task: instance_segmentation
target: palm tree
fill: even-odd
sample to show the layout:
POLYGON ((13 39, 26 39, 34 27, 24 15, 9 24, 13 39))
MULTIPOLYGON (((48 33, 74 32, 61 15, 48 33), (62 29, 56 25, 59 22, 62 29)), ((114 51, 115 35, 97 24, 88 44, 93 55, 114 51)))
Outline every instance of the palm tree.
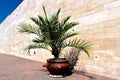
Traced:
POLYGON ((88 41, 87 43, 84 39, 83 41, 80 39, 76 39, 78 38, 74 39, 70 40, 71 39, 67 40, 67 39, 78 34, 79 33, 74 32, 70 32, 69 30, 79 24, 75 22, 68 22, 68 21, 70 18, 70 16, 67 17, 60 21, 59 18, 60 9, 54 14, 53 14, 48 17, 48 14, 47 16, 45 8, 43 5, 43 9, 44 11, 45 17, 38 15, 38 17, 36 18, 31 18, 31 19, 34 23, 34 25, 29 23, 21 23, 19 28, 19 32, 24 32, 37 35, 37 37, 31 41, 33 42, 26 47, 26 48, 29 52, 30 49, 37 48, 43 48, 48 50, 51 51, 52 55, 54 55, 54 58, 57 59, 59 58, 59 55, 64 48, 67 47, 73 47, 83 51, 89 56, 89 52, 91 45, 90 46, 88 41))

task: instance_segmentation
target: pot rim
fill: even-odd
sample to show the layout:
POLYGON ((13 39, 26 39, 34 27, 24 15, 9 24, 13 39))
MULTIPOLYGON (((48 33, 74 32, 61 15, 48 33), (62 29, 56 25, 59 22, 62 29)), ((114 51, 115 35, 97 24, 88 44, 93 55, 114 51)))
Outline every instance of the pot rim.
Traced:
POLYGON ((46 62, 51 63, 68 63, 69 61, 69 60, 65 58, 61 58, 55 59, 56 58, 51 58, 46 60, 48 61, 46 62))

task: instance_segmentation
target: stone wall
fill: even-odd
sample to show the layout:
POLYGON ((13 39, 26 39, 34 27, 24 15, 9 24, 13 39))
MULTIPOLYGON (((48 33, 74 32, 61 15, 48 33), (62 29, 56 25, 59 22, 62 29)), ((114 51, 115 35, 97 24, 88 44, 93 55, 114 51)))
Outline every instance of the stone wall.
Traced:
POLYGON ((120 54, 119 56, 120 50, 120 0, 23 0, 23 1, 15 10, 12 14, 8 16, 5 20, 0 26, 0 37, 1 35, 0 42, 0 53, 4 53, 18 56, 27 58, 44 62, 47 58, 52 57, 50 53, 47 51, 42 49, 36 50, 31 50, 31 55, 26 54, 25 50, 24 52, 24 48, 28 43, 28 41, 34 37, 34 35, 22 34, 18 32, 18 24, 22 22, 30 22, 29 18, 35 16, 39 14, 41 15, 43 14, 42 5, 45 5, 46 8, 48 13, 50 14, 56 11, 60 8, 62 9, 60 17, 61 19, 67 16, 72 16, 70 20, 71 21, 75 21, 80 22, 80 25, 75 27, 74 31, 76 31, 80 33, 81 34, 77 37, 90 41, 93 45, 93 49, 91 53, 91 57, 89 58, 84 54, 80 54, 80 59, 76 68, 78 70, 83 70, 92 73, 100 75, 117 79, 120 79, 120 54))

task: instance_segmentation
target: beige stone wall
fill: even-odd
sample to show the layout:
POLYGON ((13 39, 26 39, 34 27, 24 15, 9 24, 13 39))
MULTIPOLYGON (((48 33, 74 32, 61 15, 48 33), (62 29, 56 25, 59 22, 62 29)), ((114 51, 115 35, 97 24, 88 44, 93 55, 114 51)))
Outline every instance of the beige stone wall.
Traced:
POLYGON ((67 16, 71 15, 71 21, 75 21, 80 22, 80 25, 74 28, 76 29, 73 30, 80 32, 80 35, 77 36, 80 38, 85 39, 89 41, 93 44, 93 49, 91 53, 91 57, 89 59, 85 54, 81 54, 80 59, 76 68, 76 69, 80 70, 84 70, 88 72, 108 77, 114 78, 119 80, 120 78, 120 0, 23 0, 23 1, 10 16, 8 16, 4 22, 0 25, 0 37, 1 35, 0 42, 0 53, 3 53, 10 54, 27 58, 44 62, 47 58, 52 57, 51 54, 50 55, 48 51, 42 49, 38 50, 31 50, 31 56, 26 54, 25 53, 24 48, 32 38, 34 35, 23 34, 19 33, 17 29, 20 22, 25 22, 23 21, 30 22, 28 18, 35 16, 39 14, 41 15, 43 14, 42 5, 46 6, 47 11, 50 14, 56 11, 60 8, 62 9, 60 17, 61 19, 67 16), (36 52, 35 56, 34 52, 36 52))

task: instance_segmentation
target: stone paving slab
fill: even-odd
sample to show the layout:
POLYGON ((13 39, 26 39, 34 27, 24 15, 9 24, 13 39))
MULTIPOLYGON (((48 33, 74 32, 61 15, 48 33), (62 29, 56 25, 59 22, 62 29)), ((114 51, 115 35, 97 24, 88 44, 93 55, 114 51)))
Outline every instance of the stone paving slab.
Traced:
POLYGON ((43 66, 43 63, 39 62, 26 59, 13 56, 4 54, 0 54, 0 80, 114 80, 116 79, 112 79, 105 77, 92 74, 85 73, 83 74, 82 72, 82 74, 79 72, 74 72, 72 75, 64 77, 65 78, 54 78, 50 77, 48 71, 47 72, 46 68, 41 67, 43 66))

